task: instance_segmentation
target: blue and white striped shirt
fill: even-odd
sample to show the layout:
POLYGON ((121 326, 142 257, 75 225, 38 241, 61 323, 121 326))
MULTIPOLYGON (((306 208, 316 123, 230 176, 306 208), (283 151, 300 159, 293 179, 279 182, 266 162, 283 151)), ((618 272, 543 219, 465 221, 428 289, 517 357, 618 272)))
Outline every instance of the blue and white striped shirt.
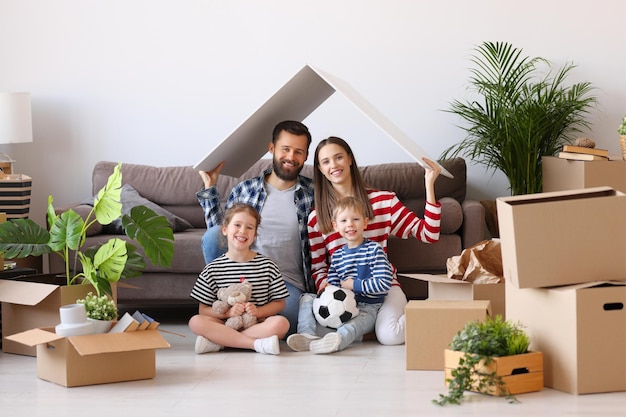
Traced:
POLYGON ((340 287, 340 282, 350 278, 354 279, 354 286, 353 290, 357 302, 372 303, 382 303, 392 285, 393 275, 393 269, 382 247, 374 241, 365 238, 362 244, 355 248, 350 248, 345 244, 332 254, 328 275, 328 283, 340 287))

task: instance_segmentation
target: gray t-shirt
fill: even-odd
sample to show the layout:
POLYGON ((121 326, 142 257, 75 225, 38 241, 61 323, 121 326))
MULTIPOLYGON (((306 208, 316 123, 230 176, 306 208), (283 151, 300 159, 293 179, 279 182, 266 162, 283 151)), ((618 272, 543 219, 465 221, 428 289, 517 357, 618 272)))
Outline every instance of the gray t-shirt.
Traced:
POLYGON ((275 188, 265 182, 265 188, 267 192, 267 198, 264 203, 261 215, 262 217, 258 230, 257 238, 251 248, 255 251, 271 258, 279 267, 285 281, 304 291, 304 280, 303 263, 299 240, 299 228, 296 208, 294 202, 294 196, 295 186, 282 191, 275 188))

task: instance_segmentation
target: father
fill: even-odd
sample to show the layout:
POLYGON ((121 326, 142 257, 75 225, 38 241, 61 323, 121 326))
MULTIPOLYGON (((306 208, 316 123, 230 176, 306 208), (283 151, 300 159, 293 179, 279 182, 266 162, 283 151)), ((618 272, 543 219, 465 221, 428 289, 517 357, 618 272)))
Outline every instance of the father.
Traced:
POLYGON ((227 251, 221 237, 221 226, 224 210, 236 202, 246 203, 256 208, 262 218, 252 250, 267 256, 274 260, 279 267, 287 286, 289 293, 285 309, 280 313, 290 321, 289 335, 296 332, 300 297, 303 292, 311 293, 316 291, 310 272, 311 258, 307 230, 307 219, 314 203, 312 179, 299 175, 308 156, 311 137, 308 128, 302 123, 295 121, 282 121, 275 126, 268 152, 272 154, 273 166, 257 177, 243 181, 233 188, 224 208, 220 207, 218 190, 216 186, 219 174, 226 161, 221 162, 216 168, 209 172, 199 171, 205 186, 197 193, 198 200, 204 211, 207 228, 202 241, 203 254, 206 264, 227 251))

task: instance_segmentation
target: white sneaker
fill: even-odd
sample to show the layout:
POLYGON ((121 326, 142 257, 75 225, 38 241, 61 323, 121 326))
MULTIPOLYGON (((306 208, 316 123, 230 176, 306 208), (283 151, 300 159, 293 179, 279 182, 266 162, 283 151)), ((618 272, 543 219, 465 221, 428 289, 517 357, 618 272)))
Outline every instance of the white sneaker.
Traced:
POLYGON ((322 339, 311 341, 309 347, 311 352, 315 354, 323 354, 330 353, 338 351, 342 338, 340 334, 335 332, 326 334, 322 339))
POLYGON ((310 350, 310 343, 315 340, 319 339, 319 337, 310 335, 310 334, 303 333, 301 334, 293 334, 288 337, 286 341, 288 347, 297 352, 306 351, 310 350))
POLYGON ((267 338, 257 339, 254 342, 254 348, 256 352, 266 354, 278 355, 280 352, 279 341, 278 337, 275 335, 267 338))
POLYGON ((217 352, 223 349, 224 347, 213 342, 209 340, 202 336, 197 336, 195 344, 195 351, 197 354, 201 354, 213 352, 217 352))

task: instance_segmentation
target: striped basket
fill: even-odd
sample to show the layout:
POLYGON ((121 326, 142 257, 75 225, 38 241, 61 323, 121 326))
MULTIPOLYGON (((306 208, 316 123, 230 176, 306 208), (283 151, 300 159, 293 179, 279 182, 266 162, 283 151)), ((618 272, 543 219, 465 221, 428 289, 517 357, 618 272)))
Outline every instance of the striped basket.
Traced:
POLYGON ((7 174, 4 178, 0 178, 0 212, 6 213, 7 219, 28 218, 29 214, 31 196, 32 180, 29 176, 21 174, 7 174))

